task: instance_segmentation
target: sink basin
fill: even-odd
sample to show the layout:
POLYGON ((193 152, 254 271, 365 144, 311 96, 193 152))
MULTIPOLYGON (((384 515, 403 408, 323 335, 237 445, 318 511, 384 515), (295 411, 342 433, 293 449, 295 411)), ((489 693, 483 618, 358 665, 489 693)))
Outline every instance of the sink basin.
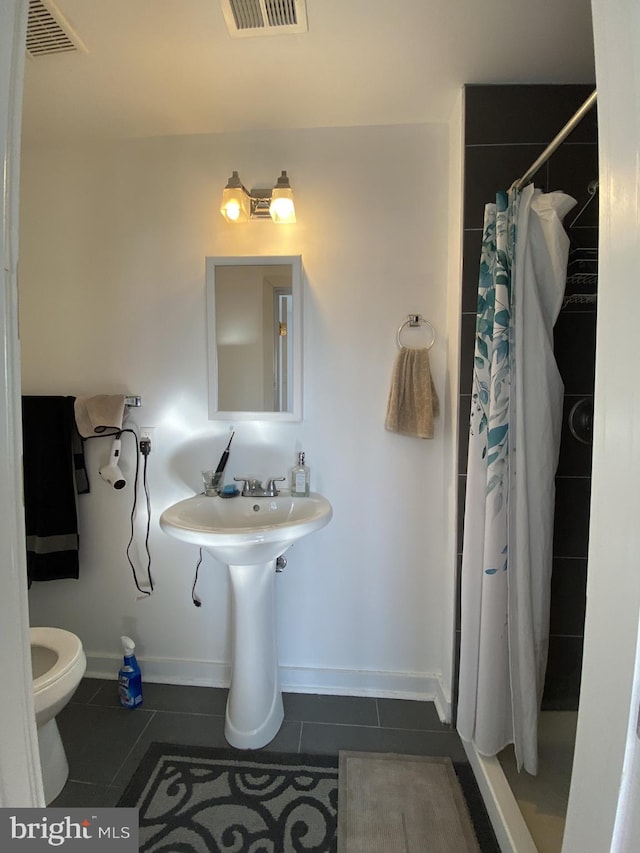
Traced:
POLYGON ((275 599, 276 559, 297 540, 325 526, 332 518, 332 509, 328 500, 315 492, 308 497, 277 496, 272 498, 238 497, 228 499, 200 495, 180 501, 164 511, 160 519, 161 528, 173 537, 202 547, 228 566, 231 595, 231 677, 225 717, 225 737, 231 745, 240 749, 259 749, 271 741, 280 729, 284 716, 277 655, 275 599))
POLYGON ((274 560, 297 540, 325 526, 332 518, 332 509, 328 500, 315 492, 308 497, 296 497, 281 495, 271 498, 237 497, 229 499, 199 495, 181 501, 169 507, 161 515, 160 526, 168 534, 178 539, 203 547, 224 564, 251 565, 274 560))

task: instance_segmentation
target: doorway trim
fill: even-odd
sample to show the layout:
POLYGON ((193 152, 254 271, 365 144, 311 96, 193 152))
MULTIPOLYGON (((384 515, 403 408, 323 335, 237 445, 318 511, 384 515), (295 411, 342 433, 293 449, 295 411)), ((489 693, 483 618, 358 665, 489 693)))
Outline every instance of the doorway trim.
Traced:
POLYGON ((0 298, 2 302, 0 313, 0 501, 0 565, 2 573, 2 585, 0 597, 0 623, 3 627, 3 642, 0 657, 0 676, 4 698, 0 739, 0 807, 44 806, 44 802, 32 689, 23 503, 22 498, 22 453, 20 367, 18 331, 18 299, 17 276, 18 254, 19 165, 26 31, 28 3, 18 0, 5 0, 0 6, 0 158, 2 165, 0 184, 2 199, 0 235, 0 298))

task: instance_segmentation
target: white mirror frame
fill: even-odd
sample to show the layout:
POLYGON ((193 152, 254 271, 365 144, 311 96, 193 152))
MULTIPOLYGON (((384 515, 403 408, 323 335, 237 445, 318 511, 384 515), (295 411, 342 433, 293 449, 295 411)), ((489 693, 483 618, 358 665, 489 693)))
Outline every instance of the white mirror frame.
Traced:
POLYGON ((209 420, 215 420, 289 422, 302 421, 302 374, 303 370, 302 331, 303 305, 303 281, 301 256, 250 256, 206 257, 206 297, 207 309, 209 420), (218 360, 216 338, 215 276, 216 267, 225 266, 252 266, 278 265, 291 265, 292 273, 292 294, 293 298, 291 339, 293 355, 292 388, 292 406, 290 411, 219 411, 218 406, 218 360))

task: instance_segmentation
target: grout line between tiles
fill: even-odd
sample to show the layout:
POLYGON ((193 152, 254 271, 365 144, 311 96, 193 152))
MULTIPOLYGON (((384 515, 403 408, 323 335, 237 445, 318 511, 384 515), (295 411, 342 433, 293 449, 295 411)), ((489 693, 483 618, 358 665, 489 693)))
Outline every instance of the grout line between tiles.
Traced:
POLYGON ((584 475, 568 474, 556 474, 556 479, 569 480, 589 480, 593 477, 589 474, 584 475))
POLYGON ((164 708, 151 708, 143 705, 142 708, 147 711, 153 713, 161 713, 181 715, 186 715, 196 717, 208 717, 225 718, 225 712, 219 713, 196 711, 176 710, 164 708))
MULTIPOLYGON (((546 147, 551 140, 546 141, 548 142, 534 141, 502 142, 476 142, 472 143, 466 142, 464 148, 498 148, 511 147, 534 146, 539 146, 546 147)), ((564 143, 565 145, 586 146, 596 147, 598 142, 586 141, 577 141, 575 142, 564 143)), ((547 164, 547 169, 549 168, 547 164)))
POLYGON ((451 734, 455 732, 451 727, 443 729, 409 728, 410 727, 390 726, 382 727, 376 724, 352 723, 329 722, 317 721, 306 721, 310 724, 324 726, 335 726, 343 728, 349 728, 380 729, 384 732, 406 732, 414 734, 451 734))
POLYGON ((561 557, 558 555, 554 554, 553 557, 556 558, 564 560, 577 560, 585 562, 584 561, 588 558, 586 557, 581 557, 571 556, 561 557))
POLYGON ((588 555, 586 554, 583 556, 577 555, 579 556, 573 555, 565 555, 561 553, 553 553, 553 560, 559 559, 564 560, 568 560, 572 559, 584 561, 588 560, 588 555))
POLYGON ((94 693, 92 693, 90 697, 87 699, 85 703, 78 703, 81 704, 91 704, 92 700, 96 697, 101 690, 102 689, 102 685, 98 687, 97 687, 94 693))
POLYGON ((158 712, 156 711, 152 711, 146 725, 145 725, 127 753, 125 757, 108 783, 109 786, 114 787, 115 780, 134 750, 158 712))

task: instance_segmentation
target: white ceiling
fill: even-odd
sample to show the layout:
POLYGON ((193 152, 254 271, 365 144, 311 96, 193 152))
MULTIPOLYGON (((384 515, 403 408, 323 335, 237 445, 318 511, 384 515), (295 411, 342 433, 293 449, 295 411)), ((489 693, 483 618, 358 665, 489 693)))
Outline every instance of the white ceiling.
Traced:
POLYGON ((231 39, 218 0, 55 0, 58 7, 89 50, 26 60, 23 136, 26 142, 95 138, 210 133, 255 129, 390 124, 448 121, 458 90, 465 83, 594 82, 590 0, 307 0, 309 33, 261 38, 231 39))

